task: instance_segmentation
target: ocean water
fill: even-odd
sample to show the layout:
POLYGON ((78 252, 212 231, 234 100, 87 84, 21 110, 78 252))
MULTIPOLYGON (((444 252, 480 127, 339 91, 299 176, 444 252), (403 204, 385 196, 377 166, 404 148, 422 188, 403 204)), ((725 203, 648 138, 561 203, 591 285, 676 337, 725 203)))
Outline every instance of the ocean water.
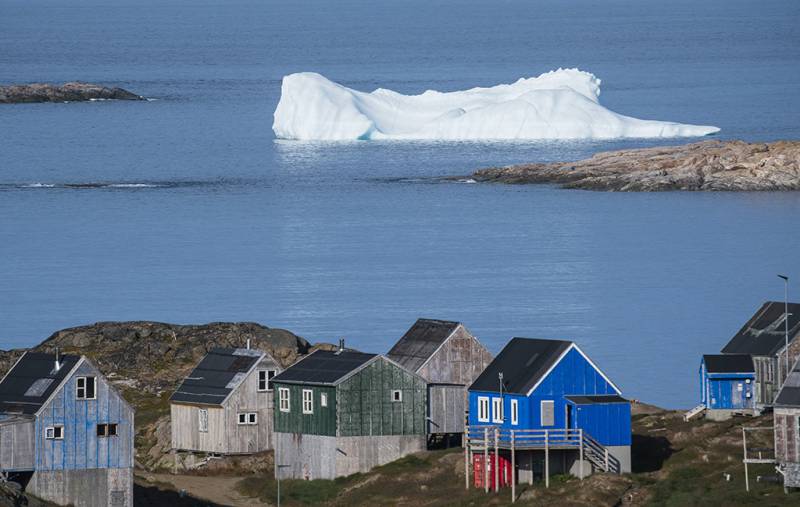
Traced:
POLYGON ((270 128, 283 74, 314 70, 350 87, 366 90, 384 86, 404 93, 488 86, 562 67, 580 67, 603 79, 603 105, 630 116, 720 126, 722 139, 771 140, 800 138, 800 3, 789 1, 502 0, 294 1, 247 0, 0 0, 0 83, 79 80, 123 86, 154 101, 0 106, 0 348, 30 346, 60 328, 102 320, 147 319, 184 323, 245 319, 292 330, 312 341, 345 339, 352 347, 384 353, 418 316, 461 320, 495 353, 512 335, 575 339, 630 397, 671 407, 688 407, 696 401, 699 354, 716 352, 764 300, 784 297, 779 272, 793 276, 791 290, 799 300, 800 193, 604 193, 563 190, 549 186, 503 186, 431 182, 432 176, 468 173, 476 168, 516 162, 579 159, 601 150, 683 142, 687 140, 538 143, 301 143, 275 140, 270 128))

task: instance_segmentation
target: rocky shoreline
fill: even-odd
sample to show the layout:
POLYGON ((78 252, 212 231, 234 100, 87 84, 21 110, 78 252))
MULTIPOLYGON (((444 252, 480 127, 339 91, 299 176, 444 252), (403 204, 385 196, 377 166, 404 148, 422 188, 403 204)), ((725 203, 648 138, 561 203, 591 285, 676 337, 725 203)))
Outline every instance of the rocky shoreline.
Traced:
POLYGON ((0 86, 0 104, 36 103, 45 102, 73 102, 97 100, 145 100, 145 98, 121 88, 115 87, 111 88, 95 84, 79 82, 69 82, 62 85, 39 83, 19 85, 0 86))
POLYGON ((705 141, 686 145, 603 152, 578 162, 534 163, 478 170, 468 177, 478 182, 490 182, 510 184, 558 184, 564 188, 611 191, 777 191, 800 190, 800 141, 781 141, 770 143, 749 143, 742 141, 705 141))

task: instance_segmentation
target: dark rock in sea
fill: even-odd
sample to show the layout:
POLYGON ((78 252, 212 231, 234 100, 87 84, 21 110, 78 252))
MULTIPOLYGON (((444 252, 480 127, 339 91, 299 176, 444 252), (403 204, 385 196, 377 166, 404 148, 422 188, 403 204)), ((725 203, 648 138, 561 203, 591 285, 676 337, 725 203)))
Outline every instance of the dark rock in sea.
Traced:
POLYGON ((118 87, 110 88, 99 85, 79 82, 71 82, 59 85, 38 83, 23 85, 16 85, 0 86, 0 104, 6 103, 65 102, 99 100, 145 100, 143 97, 118 87))
POLYGON ((470 176, 476 181, 515 184, 547 183, 560 185, 565 188, 613 191, 761 191, 800 190, 800 141, 781 141, 770 143, 749 143, 741 141, 706 141, 686 145, 605 152, 577 162, 536 163, 478 170, 470 176))

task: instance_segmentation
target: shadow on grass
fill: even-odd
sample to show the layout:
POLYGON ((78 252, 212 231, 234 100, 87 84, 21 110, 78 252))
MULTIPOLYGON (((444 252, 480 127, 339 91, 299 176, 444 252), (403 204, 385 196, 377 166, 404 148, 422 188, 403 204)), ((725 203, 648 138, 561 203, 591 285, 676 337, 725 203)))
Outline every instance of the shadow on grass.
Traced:
POLYGON ((167 489, 162 489, 155 485, 143 485, 135 482, 134 487, 134 505, 181 507, 188 507, 192 506, 199 507, 224 507, 218 504, 195 498, 187 494, 182 494, 173 490, 167 489))
POLYGON ((656 437, 638 434, 633 434, 631 456, 633 473, 639 473, 652 472, 661 470, 665 462, 674 452, 671 443, 666 437, 660 436, 656 437))

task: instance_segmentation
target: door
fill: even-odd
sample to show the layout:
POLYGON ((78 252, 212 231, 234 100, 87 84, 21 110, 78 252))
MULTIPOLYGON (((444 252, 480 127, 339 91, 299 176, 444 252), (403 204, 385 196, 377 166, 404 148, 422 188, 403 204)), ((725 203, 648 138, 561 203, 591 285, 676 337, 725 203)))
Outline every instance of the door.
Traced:
POLYGON ((565 405, 566 411, 566 429, 577 429, 577 421, 576 406, 569 403, 565 405))

